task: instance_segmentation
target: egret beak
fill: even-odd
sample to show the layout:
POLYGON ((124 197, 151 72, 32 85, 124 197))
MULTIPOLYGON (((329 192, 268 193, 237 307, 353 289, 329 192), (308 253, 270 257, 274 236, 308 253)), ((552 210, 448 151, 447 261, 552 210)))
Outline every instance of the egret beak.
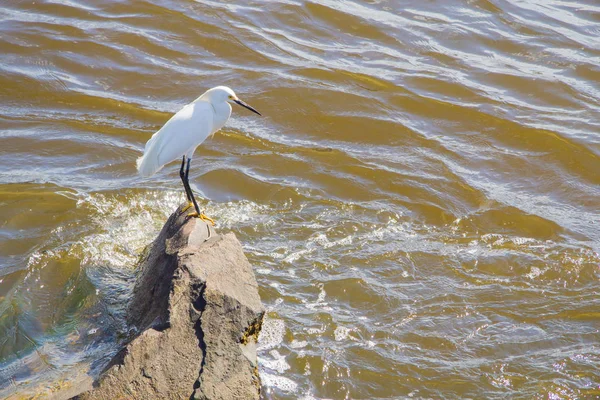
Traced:
POLYGON ((238 99, 234 99, 233 101, 239 105, 246 108, 255 113, 262 116, 258 111, 246 103, 238 99))

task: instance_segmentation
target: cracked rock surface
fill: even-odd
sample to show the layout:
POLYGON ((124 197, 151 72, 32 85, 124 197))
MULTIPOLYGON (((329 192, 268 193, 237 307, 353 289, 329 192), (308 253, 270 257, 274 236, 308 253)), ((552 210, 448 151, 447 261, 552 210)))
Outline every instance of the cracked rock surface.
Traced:
POLYGON ((138 335, 115 356, 94 386, 94 390, 78 395, 77 399, 259 399, 260 390, 256 354, 256 343, 264 313, 252 267, 244 255, 240 244, 233 233, 218 236, 212 228, 196 218, 186 218, 180 207, 168 220, 157 238, 145 251, 140 264, 132 299, 128 309, 128 322, 137 329, 138 335))

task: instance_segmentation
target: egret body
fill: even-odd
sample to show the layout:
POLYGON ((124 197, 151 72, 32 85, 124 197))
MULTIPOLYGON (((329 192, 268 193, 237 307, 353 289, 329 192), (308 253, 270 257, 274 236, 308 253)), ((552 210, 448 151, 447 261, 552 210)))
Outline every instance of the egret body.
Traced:
POLYGON ((207 217, 200 211, 189 184, 189 170, 191 161, 196 148, 208 138, 224 126, 231 114, 232 109, 230 103, 236 103, 260 115, 258 111, 239 99, 231 88, 223 86, 218 86, 207 91, 193 102, 187 105, 169 119, 162 128, 155 133, 146 143, 143 156, 137 159, 137 169, 142 176, 148 177, 153 175, 169 162, 182 158, 180 175, 189 203, 187 208, 194 207, 196 212, 188 214, 214 223, 213 219, 207 217))

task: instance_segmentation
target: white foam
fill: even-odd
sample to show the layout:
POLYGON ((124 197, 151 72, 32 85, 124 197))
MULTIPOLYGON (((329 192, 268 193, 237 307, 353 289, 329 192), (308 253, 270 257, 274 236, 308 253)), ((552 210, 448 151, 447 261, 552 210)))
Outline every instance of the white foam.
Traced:
POLYGON ((222 203, 208 204, 206 208, 208 214, 215 218, 218 222, 220 228, 225 227, 229 228, 237 226, 246 222, 250 221, 254 224, 266 223, 269 216, 269 205, 260 205, 251 201, 245 200, 241 201, 222 203))
POLYGON ((285 333, 285 324, 283 320, 279 319, 272 319, 267 317, 263 322, 258 342, 258 351, 261 352, 266 350, 271 349, 281 344, 283 341, 285 333))
POLYGON ((292 340, 291 344, 290 342, 290 347, 296 349, 304 348, 308 344, 307 341, 300 341, 292 340))
POLYGON ((291 393, 296 392, 298 388, 298 384, 288 378, 281 376, 274 375, 261 371, 261 380, 264 385, 268 388, 276 388, 285 392, 291 393))
POLYGON ((106 266, 118 269, 130 269, 135 266, 139 253, 155 236, 160 229, 160 222, 167 218, 182 200, 181 194, 173 192, 151 192, 144 196, 132 196, 125 199, 119 196, 109 197, 102 194, 94 194, 86 195, 77 202, 78 207, 92 209, 93 220, 98 226, 100 230, 84 237, 74 244, 70 250, 81 255, 82 261, 87 266, 106 266))
POLYGON ((307 328, 305 329, 308 334, 315 335, 319 335, 325 332, 325 330, 326 330, 324 326, 319 327, 321 328, 307 328))
POLYGON ((282 373, 291 368, 287 362, 286 357, 282 355, 276 350, 272 350, 269 352, 270 358, 265 357, 261 357, 261 364, 263 368, 265 368, 282 373))
POLYGON ((348 338, 351 331, 350 329, 342 326, 338 326, 334 331, 334 336, 336 341, 342 341, 348 338))

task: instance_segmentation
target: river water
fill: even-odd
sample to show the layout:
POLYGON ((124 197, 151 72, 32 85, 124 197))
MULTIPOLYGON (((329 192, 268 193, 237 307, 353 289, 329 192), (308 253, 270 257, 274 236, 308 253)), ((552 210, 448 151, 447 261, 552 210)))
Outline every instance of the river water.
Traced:
POLYGON ((174 1, 45 0, 2 2, 0 33, 0 397, 19 398, 19 393, 53 393, 77 375, 94 376, 128 333, 122 319, 137 258, 184 196, 175 162, 148 180, 138 177, 134 164, 148 138, 175 112, 210 87, 225 84, 265 115, 261 118, 237 106, 227 126, 197 150, 190 174, 194 189, 221 232, 235 231, 254 267, 267 314, 258 351, 265 399, 473 398, 584 399, 600 397, 600 67, 600 4, 595 1, 456 0, 412 2, 376 0, 250 1, 237 5, 216 1, 174 1))

